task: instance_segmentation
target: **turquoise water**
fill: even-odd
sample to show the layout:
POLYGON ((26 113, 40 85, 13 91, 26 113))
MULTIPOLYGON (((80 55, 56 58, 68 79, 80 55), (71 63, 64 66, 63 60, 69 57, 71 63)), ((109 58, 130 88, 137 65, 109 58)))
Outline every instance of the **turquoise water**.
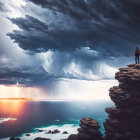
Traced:
POLYGON ((57 127, 61 129, 61 127, 64 129, 68 129, 69 132, 72 131, 72 126, 75 130, 77 129, 80 122, 80 119, 84 117, 90 117, 97 120, 100 124, 101 128, 100 130, 104 135, 104 130, 103 123, 107 117, 108 116, 104 108, 109 107, 115 105, 110 101, 15 101, 9 101, 3 102, 5 101, 0 101, 0 117, 5 119, 8 118, 16 119, 14 120, 3 121, 0 125, 0 138, 4 138, 14 136, 20 136, 25 134, 26 133, 37 133, 36 127, 37 128, 41 128, 48 129, 46 128, 52 129, 57 127), (5 106, 9 106, 9 108, 7 107, 5 106))

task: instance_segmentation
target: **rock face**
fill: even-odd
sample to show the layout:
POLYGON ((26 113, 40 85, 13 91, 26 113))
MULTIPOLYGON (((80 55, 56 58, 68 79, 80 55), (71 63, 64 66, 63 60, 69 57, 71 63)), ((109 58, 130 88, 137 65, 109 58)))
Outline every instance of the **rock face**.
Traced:
POLYGON ((106 137, 102 138, 100 132, 98 131, 99 125, 97 121, 87 118, 82 119, 81 122, 78 135, 72 135, 67 139, 70 140, 120 140, 140 140, 140 64, 131 64, 127 66, 129 67, 119 69, 119 72, 116 73, 115 77, 119 82, 119 86, 115 86, 110 89, 109 91, 109 95, 111 99, 115 104, 115 107, 107 108, 106 107, 106 111, 109 115, 104 124, 105 130, 105 136, 106 137))
POLYGON ((84 117, 81 121, 80 119, 81 125, 80 123, 80 128, 78 128, 78 134, 76 135, 69 135, 71 136, 67 139, 70 140, 94 140, 92 139, 97 140, 102 140, 102 138, 103 140, 102 135, 98 130, 100 127, 97 121, 87 117, 85 119, 84 117))
POLYGON ((119 82, 119 86, 115 86, 108 91, 110 91, 110 95, 109 93, 111 99, 115 104, 116 106, 111 108, 107 108, 106 111, 109 115, 109 117, 104 124, 105 130, 106 130, 105 133, 106 137, 104 138, 107 140, 140 140, 140 94, 140 64, 131 64, 126 68, 121 68, 119 69, 120 71, 116 73, 115 79, 116 78, 119 82))

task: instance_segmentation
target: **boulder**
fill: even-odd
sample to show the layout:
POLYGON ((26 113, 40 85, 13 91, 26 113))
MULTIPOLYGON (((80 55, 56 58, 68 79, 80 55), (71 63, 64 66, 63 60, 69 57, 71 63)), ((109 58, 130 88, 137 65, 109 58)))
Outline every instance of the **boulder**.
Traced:
POLYGON ((68 132, 66 131, 64 131, 63 134, 68 134, 68 132))
POLYGON ((50 133, 54 134, 59 133, 61 132, 57 129, 56 129, 50 133))

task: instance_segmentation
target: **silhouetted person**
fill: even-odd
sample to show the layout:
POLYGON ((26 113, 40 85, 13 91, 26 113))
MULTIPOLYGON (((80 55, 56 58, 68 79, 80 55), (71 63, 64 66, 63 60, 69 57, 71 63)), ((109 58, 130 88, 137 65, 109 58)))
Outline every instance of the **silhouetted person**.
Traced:
POLYGON ((139 65, 139 56, 140 52, 139 47, 136 47, 135 54, 135 63, 137 64, 138 63, 139 65))

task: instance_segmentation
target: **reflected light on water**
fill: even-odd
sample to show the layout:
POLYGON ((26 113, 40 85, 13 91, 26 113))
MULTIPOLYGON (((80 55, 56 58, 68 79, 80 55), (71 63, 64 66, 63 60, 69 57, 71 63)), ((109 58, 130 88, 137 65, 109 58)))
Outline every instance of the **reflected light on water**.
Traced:
POLYGON ((79 120, 84 117, 87 116, 92 117, 96 119, 104 118, 108 117, 104 110, 105 108, 111 106, 109 105, 113 103, 101 101, 93 101, 89 102, 89 101, 83 103, 82 101, 80 102, 75 101, 59 102, 37 101, 33 101, 13 100, 0 100, 0 116, 1 120, 0 127, 0 139, 3 138, 14 136, 19 136, 22 134, 29 133, 33 131, 34 132, 33 128, 37 128, 45 126, 55 125, 70 124, 79 124, 79 120))
POLYGON ((4 101, 0 101, 0 111, 2 114, 11 116, 12 115, 17 115, 21 113, 22 113, 22 112, 24 108, 24 101, 20 101, 16 100, 11 101, 7 100, 2 100, 4 101))

